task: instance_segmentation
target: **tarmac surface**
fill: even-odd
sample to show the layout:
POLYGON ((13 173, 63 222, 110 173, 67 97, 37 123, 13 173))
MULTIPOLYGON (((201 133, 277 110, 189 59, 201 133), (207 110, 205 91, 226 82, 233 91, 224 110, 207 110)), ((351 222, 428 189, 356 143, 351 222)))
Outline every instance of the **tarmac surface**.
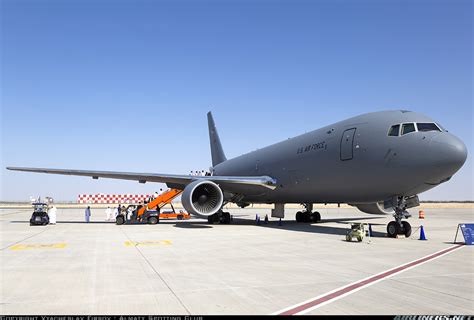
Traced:
MULTIPOLYGON (((271 314, 363 279, 429 255, 452 246, 458 223, 474 222, 474 209, 425 209, 426 218, 420 221, 416 207, 410 220, 414 234, 409 238, 390 239, 385 236, 386 225, 392 217, 365 214, 353 209, 321 209, 322 222, 315 224, 294 222, 295 209, 288 209, 281 227, 275 218, 265 225, 262 217, 270 213, 270 209, 230 209, 235 219, 231 225, 209 225, 202 218, 183 221, 163 220, 157 225, 117 225, 113 222, 106 222, 104 209, 92 209, 92 222, 85 223, 83 209, 58 209, 58 225, 29 226, 32 209, 0 209, 1 288, 0 313, 5 314, 271 314), (345 236, 351 222, 368 222, 372 224, 373 236, 360 242, 345 242, 345 236), (427 241, 418 240, 420 223, 424 226, 427 241), (262 218, 260 226, 254 222, 257 212, 262 218)), ((474 314, 474 246, 463 246, 447 254, 425 262, 321 305, 305 314, 474 314)), ((464 241, 459 233, 458 240, 464 241)))

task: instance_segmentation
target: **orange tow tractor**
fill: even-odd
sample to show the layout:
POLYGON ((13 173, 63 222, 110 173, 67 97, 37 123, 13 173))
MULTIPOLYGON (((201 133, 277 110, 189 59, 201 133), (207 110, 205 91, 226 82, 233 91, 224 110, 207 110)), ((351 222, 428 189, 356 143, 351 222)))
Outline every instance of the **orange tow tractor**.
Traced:
POLYGON ((161 220, 162 219, 169 219, 186 220, 191 218, 191 215, 181 210, 178 212, 176 212, 174 208, 171 203, 172 211, 167 211, 161 212, 159 216, 161 220))
POLYGON ((186 219, 190 219, 190 215, 184 211, 176 212, 171 202, 174 199, 182 193, 182 190, 176 189, 170 189, 150 202, 144 205, 134 206, 129 206, 126 211, 132 210, 133 212, 128 220, 124 214, 119 214, 116 218, 116 224, 119 225, 126 223, 131 223, 148 222, 148 224, 155 224, 159 223, 160 218, 170 219, 172 218, 180 220, 186 219), (161 209, 168 204, 169 204, 173 210, 161 213, 161 209))

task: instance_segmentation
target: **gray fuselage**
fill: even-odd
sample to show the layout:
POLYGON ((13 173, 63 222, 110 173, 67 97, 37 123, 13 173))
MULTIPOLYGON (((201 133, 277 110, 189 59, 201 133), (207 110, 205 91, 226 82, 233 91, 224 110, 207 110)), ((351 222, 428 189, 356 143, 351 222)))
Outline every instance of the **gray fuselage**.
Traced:
POLYGON ((251 190, 242 190, 243 197, 239 201, 253 203, 371 203, 385 200, 393 196, 408 196, 424 192, 449 179, 466 162, 467 150, 462 141, 439 126, 441 131, 416 131, 397 136, 389 136, 388 133, 392 125, 408 123, 436 123, 431 119, 419 113, 398 110, 377 112, 360 115, 228 160, 213 167, 213 176, 269 176, 277 180, 277 189, 264 191, 259 190, 252 194, 251 190))

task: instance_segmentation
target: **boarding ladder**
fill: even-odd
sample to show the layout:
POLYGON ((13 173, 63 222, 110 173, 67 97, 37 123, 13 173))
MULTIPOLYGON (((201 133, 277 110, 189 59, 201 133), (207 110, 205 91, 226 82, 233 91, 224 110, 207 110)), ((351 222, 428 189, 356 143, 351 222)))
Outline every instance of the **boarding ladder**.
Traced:
POLYGON ((147 210, 154 210, 156 209, 159 213, 159 209, 160 209, 167 204, 171 204, 172 200, 182 193, 184 191, 177 189, 171 189, 166 191, 162 194, 149 203, 138 209, 137 217, 141 217, 147 210))

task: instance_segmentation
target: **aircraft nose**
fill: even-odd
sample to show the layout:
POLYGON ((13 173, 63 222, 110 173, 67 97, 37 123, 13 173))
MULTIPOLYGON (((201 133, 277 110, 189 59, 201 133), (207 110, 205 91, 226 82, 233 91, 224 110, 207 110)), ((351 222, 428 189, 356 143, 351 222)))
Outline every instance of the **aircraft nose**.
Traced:
POLYGON ((462 167, 465 162, 467 158, 467 149, 464 143, 460 139, 453 135, 447 132, 443 132, 433 137, 430 143, 430 146, 433 151, 434 162, 437 166, 441 166, 453 174, 462 167))

